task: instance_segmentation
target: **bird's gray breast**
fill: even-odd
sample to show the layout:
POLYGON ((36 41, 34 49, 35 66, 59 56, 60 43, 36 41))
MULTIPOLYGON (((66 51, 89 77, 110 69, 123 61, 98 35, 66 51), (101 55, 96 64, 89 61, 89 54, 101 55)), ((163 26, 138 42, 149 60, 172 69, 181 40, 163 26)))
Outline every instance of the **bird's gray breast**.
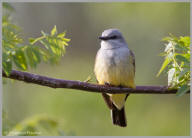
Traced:
POLYGON ((104 58, 105 61, 103 62, 107 62, 108 65, 109 63, 109 67, 112 68, 121 68, 123 66, 128 64, 129 56, 128 58, 129 53, 129 49, 128 48, 124 48, 124 47, 122 48, 118 48, 110 50, 103 50, 103 53, 105 57, 104 58))

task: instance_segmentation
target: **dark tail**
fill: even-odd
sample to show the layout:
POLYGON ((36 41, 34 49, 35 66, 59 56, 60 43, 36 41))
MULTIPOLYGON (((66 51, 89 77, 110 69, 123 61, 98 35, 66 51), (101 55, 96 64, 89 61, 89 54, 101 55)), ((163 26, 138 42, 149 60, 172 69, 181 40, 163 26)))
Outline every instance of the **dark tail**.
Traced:
POLYGON ((113 108, 111 111, 113 124, 115 125, 119 125, 121 127, 126 127, 127 125, 127 123, 125 113, 124 107, 120 110, 116 109, 118 108, 113 108))

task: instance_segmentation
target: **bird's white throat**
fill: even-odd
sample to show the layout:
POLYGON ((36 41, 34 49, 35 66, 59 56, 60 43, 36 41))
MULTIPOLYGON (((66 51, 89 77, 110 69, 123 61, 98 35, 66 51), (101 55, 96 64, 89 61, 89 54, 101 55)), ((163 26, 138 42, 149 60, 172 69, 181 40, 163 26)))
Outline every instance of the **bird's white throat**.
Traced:
POLYGON ((117 41, 101 41, 101 49, 110 49, 108 50, 113 49, 119 48, 126 47, 128 48, 128 46, 124 41, 124 43, 117 41))

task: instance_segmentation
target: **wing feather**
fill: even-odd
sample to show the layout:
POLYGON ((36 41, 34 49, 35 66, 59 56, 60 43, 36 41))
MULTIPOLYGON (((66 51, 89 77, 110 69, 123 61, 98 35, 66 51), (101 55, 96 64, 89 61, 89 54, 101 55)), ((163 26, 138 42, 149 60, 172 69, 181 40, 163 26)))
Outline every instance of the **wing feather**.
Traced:
POLYGON ((134 53, 130 50, 130 53, 132 62, 134 69, 134 76, 135 74, 136 69, 135 64, 135 57, 134 53))

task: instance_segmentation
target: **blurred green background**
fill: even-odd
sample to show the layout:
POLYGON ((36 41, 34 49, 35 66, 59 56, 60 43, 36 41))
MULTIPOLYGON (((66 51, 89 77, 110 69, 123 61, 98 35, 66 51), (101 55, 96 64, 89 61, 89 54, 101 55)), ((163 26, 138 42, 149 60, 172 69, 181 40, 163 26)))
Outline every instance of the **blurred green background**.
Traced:
MULTIPOLYGON (((109 28, 118 28, 123 34, 128 44, 130 49, 134 51, 136 60, 136 76, 135 81, 136 85, 167 85, 167 77, 166 73, 157 78, 156 75, 160 68, 164 59, 158 55, 164 50, 164 43, 161 39, 171 33, 176 36, 184 36, 190 34, 190 7, 189 3, 161 3, 157 2, 151 3, 119 3, 114 3, 10 3, 16 9, 12 16, 15 23, 23 29, 24 38, 40 36, 40 31, 43 30, 49 32, 55 24, 59 32, 67 30, 67 38, 71 38, 70 42, 65 55, 61 60, 59 65, 40 64, 37 68, 29 71, 29 72, 62 79, 84 81, 90 74, 94 78, 93 70, 95 57, 96 53, 100 46, 100 42, 98 38, 102 31, 109 28)), ((189 135, 190 131, 190 126, 189 107, 190 99, 189 94, 179 97, 172 95, 148 95, 134 94, 130 95, 126 103, 126 112, 128 125, 125 129, 112 125, 110 112, 100 94, 68 89, 56 89, 5 79, 7 80, 3 87, 3 108, 6 118, 3 124, 4 128, 9 131, 12 127, 21 122, 25 119, 42 114, 50 116, 58 121, 58 129, 63 132, 62 135, 114 135, 145 136, 158 135, 162 136, 173 135, 189 135)), ((50 132, 45 135, 58 135, 50 132)))

